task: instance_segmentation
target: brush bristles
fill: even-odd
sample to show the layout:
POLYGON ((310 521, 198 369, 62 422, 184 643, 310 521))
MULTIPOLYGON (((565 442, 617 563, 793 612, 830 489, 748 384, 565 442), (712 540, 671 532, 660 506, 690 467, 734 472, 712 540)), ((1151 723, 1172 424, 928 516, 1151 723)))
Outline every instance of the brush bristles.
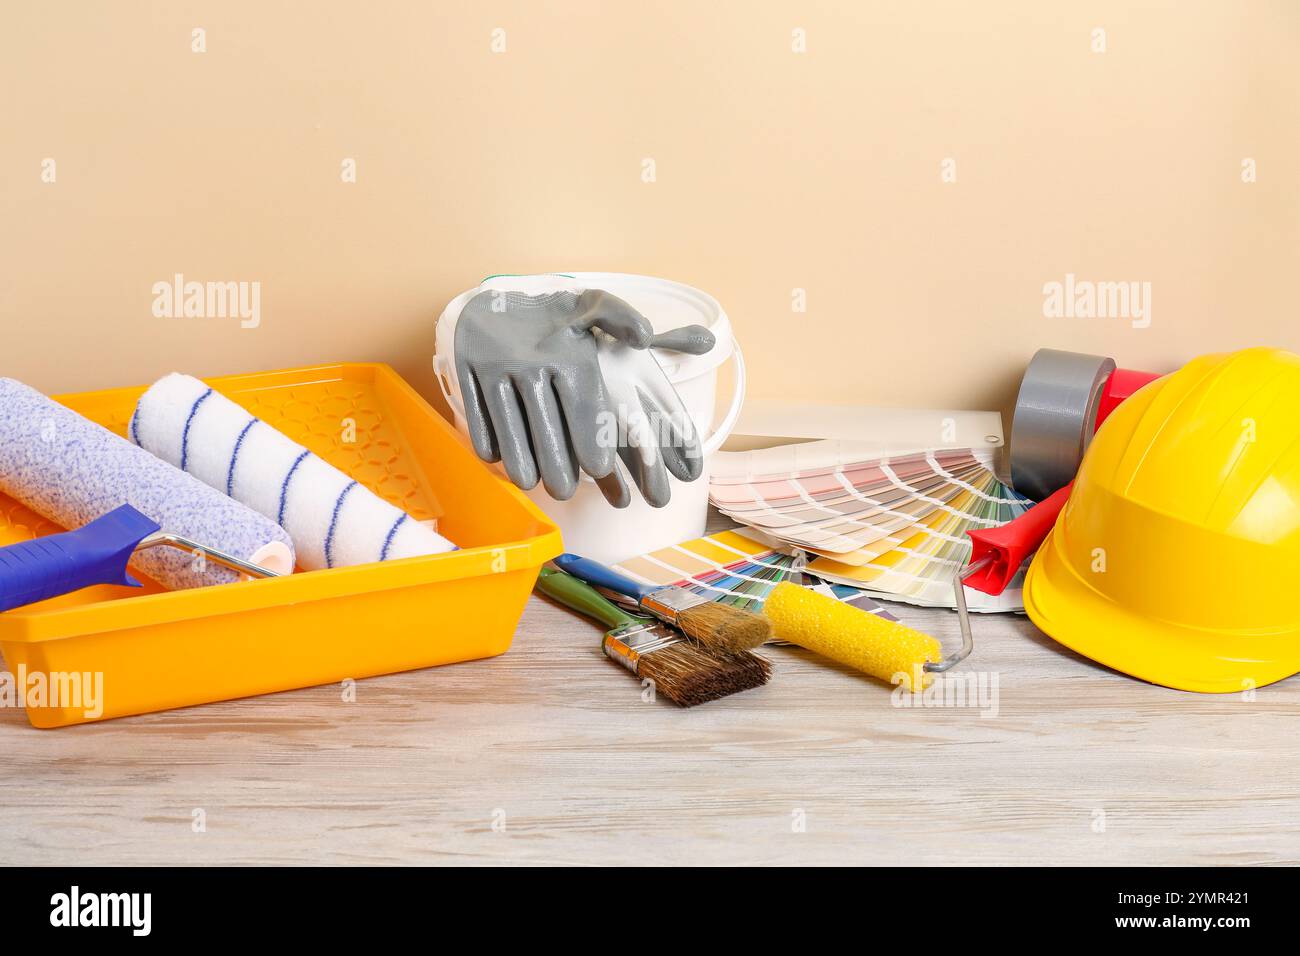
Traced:
POLYGON ((768 661, 751 653, 729 654, 717 653, 681 640, 675 644, 640 655, 637 668, 637 675, 653 682, 656 691, 681 707, 690 707, 763 685, 769 681, 771 667, 768 661))
POLYGON ((730 652, 749 651, 772 639, 771 622, 766 618, 750 611, 713 602, 682 610, 678 615, 678 623, 682 631, 708 649, 730 652))

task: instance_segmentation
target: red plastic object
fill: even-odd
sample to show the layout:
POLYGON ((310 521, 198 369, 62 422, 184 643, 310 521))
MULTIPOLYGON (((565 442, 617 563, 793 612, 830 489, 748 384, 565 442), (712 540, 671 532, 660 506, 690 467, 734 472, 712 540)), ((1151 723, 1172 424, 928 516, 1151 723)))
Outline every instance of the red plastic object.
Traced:
POLYGON ((1110 377, 1105 386, 1099 400, 1095 429, 1099 427, 1116 407, 1142 387, 1160 377, 1158 374, 1126 369, 1117 369, 1110 377))
POLYGON ((1003 592, 1023 563, 1039 546, 1050 531, 1067 500, 1072 486, 1072 482, 1030 508, 1019 517, 999 527, 967 532, 972 540, 971 565, 987 557, 993 558, 990 564, 966 576, 962 583, 979 591, 996 596, 1003 592))

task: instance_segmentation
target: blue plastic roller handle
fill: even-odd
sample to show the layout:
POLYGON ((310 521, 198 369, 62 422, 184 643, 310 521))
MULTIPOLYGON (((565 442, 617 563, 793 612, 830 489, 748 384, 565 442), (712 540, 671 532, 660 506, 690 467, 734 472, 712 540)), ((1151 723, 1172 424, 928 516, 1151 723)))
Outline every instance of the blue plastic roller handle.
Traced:
POLYGON ((594 586, 604 588, 635 599, 639 601, 651 593, 663 589, 660 585, 643 584, 625 576, 596 561, 570 553, 564 553, 554 559, 554 563, 563 571, 581 579, 594 586))
POLYGON ((99 584, 141 585, 125 571, 127 564, 137 545, 147 536, 159 530, 159 525, 131 506, 124 504, 76 530, 46 536, 0 548, 0 611, 5 611, 99 584))

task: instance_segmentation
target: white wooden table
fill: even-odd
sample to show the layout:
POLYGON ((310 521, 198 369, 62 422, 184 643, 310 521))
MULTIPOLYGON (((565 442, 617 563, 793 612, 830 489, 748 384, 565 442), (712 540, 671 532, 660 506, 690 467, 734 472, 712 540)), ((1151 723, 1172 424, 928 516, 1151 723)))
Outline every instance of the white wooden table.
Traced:
MULTIPOLYGON (((1300 863, 1300 677, 1260 690, 1253 700, 1188 694, 1155 687, 1107 671, 1052 643, 1022 617, 981 617, 975 654, 962 668, 998 677, 997 715, 975 708, 902 709, 891 704, 891 689, 793 648, 771 648, 776 674, 768 687, 691 710, 641 700, 638 682, 598 654, 596 627, 534 597, 511 650, 501 658, 362 681, 350 703, 335 685, 47 732, 32 730, 20 710, 0 710, 0 748, 7 774, 0 796, 0 862, 29 864, 254 863, 1134 863, 1300 863)), ((898 606, 899 616, 949 642, 956 634, 953 614, 898 606)))

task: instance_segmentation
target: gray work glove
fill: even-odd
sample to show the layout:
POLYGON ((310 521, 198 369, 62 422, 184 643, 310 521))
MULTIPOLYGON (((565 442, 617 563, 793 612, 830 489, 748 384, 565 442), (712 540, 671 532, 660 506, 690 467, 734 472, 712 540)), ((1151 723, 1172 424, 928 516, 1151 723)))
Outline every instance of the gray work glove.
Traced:
POLYGON ((462 309, 455 330, 455 360, 468 429, 476 453, 487 462, 503 461, 509 479, 521 488, 532 489, 540 478, 549 494, 558 500, 568 500, 576 491, 579 468, 596 479, 606 479, 614 471, 623 440, 610 440, 609 422, 617 420, 602 373, 595 328, 609 337, 605 340, 639 352, 657 344, 700 354, 713 346, 712 334, 700 327, 675 330, 656 340, 649 322, 624 301, 601 290, 557 291, 536 295, 493 289, 474 295, 462 309))
MULTIPOLYGON (((618 462, 607 476, 595 479, 607 501, 619 509, 631 504, 630 483, 640 489, 643 498, 653 507, 664 507, 671 498, 670 474, 686 483, 700 478, 704 460, 699 436, 676 391, 649 349, 638 349, 598 333, 600 340, 598 352, 601 370, 618 422, 618 462)), ((655 337, 652 348, 667 348, 701 354, 713 346, 713 335, 701 326, 690 326, 655 337), (707 336, 705 348, 694 340, 699 332, 707 336)))

